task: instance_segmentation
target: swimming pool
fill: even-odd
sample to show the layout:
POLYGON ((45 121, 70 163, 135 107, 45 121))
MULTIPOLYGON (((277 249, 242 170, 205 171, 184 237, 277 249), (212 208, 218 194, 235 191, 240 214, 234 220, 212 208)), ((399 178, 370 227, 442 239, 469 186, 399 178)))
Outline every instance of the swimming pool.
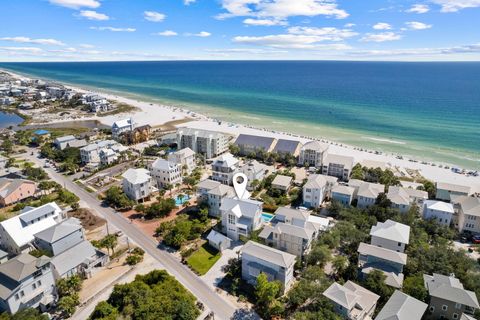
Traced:
POLYGON ((262 214, 262 218, 264 222, 270 222, 273 218, 276 215, 264 212, 262 214))
POLYGON ((178 206, 182 205, 189 200, 190 200, 190 196, 188 195, 184 195, 183 198, 179 198, 178 194, 176 198, 175 197, 175 202, 176 206, 178 206))

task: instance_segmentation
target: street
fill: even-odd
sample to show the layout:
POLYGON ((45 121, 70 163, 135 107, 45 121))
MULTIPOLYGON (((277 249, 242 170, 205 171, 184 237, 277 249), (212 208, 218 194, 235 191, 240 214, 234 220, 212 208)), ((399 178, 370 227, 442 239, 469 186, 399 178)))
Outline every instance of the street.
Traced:
MULTIPOLYGON (((94 195, 89 193, 63 175, 56 172, 51 168, 44 168, 52 179, 77 195, 81 201, 85 203, 99 215, 107 220, 107 223, 120 230, 140 247, 157 260, 159 261, 162 266, 193 294, 209 309, 213 311, 215 315, 215 319, 230 319, 240 311, 227 300, 224 299, 216 293, 201 279, 192 272, 188 267, 184 265, 169 253, 160 249, 157 242, 140 231, 126 219, 111 208, 102 206, 101 202, 94 195)), ((36 149, 32 149, 21 156, 41 167, 43 167, 44 160, 36 158, 36 149), (29 154, 34 150, 34 155, 29 154)))

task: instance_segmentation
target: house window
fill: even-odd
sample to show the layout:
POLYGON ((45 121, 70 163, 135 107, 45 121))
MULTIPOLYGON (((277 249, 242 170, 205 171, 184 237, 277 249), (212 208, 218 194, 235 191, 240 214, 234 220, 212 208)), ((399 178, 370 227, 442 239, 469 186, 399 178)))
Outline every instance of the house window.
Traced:
POLYGON ((398 241, 398 246, 401 246, 403 244, 399 242, 398 241))
POLYGON ((455 303, 455 309, 461 309, 462 308, 462 304, 458 303, 455 303))
POLYGON ((20 290, 20 296, 23 297, 25 296, 23 289, 21 292, 20 290))
POLYGON ((442 305, 442 309, 443 311, 447 311, 448 307, 447 305, 442 305))
POLYGON ((453 314, 453 319, 458 319, 458 314, 456 313, 453 314))
POLYGON ((235 224, 235 216, 230 214, 229 216, 228 214, 228 223, 231 224, 235 224))
POLYGON ((41 280, 40 279, 37 283, 38 286, 41 286, 42 284, 41 280))
POLYGON ((17 294, 15 294, 15 300, 19 300, 19 295, 17 294))
POLYGON ((33 290, 37 289, 36 288, 36 283, 33 283, 32 286, 33 290))
POLYGON ((432 314, 434 312, 435 308, 434 306, 430 306, 429 310, 432 314))

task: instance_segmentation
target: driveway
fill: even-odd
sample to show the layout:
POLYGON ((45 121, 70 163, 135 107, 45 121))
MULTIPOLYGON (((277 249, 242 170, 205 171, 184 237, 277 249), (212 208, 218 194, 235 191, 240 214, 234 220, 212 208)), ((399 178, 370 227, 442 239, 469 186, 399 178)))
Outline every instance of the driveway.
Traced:
POLYGON ((222 270, 224 266, 226 266, 231 258, 238 258, 238 253, 243 246, 243 243, 239 242, 233 244, 233 248, 229 249, 223 251, 220 258, 211 268, 205 275, 201 276, 202 280, 213 289, 216 289, 218 285, 221 281, 225 275, 225 274, 222 270))

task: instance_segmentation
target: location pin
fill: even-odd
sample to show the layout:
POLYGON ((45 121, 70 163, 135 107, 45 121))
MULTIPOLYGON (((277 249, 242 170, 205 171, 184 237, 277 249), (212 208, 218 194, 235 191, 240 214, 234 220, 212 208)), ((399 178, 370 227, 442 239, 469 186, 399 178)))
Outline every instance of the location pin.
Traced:
POLYGON ((249 197, 249 193, 246 190, 248 178, 247 177, 244 173, 236 173, 233 177, 233 182, 234 188, 238 198, 241 199, 245 199, 249 197))

